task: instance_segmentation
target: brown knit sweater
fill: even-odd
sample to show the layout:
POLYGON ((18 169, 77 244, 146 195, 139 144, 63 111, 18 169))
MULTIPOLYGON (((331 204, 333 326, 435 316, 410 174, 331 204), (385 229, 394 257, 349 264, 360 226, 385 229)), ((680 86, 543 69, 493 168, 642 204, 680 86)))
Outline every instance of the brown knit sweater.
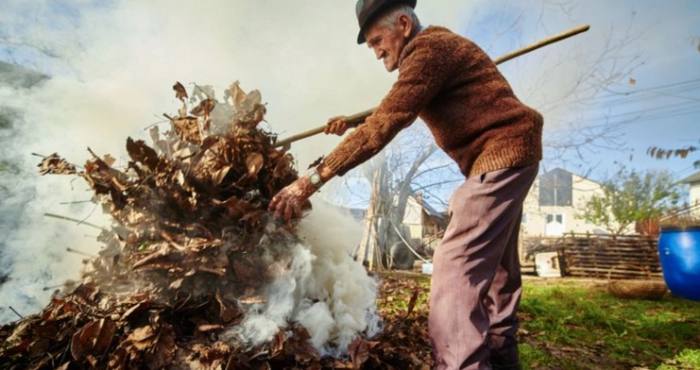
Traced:
POLYGON ((323 165, 336 175, 342 175, 380 151, 399 131, 408 126, 419 116, 424 120, 434 136, 438 146, 457 162, 464 176, 471 176, 509 167, 520 167, 536 163, 542 157, 541 138, 543 120, 541 115, 518 100, 507 82, 491 59, 474 43, 442 27, 428 27, 411 40, 402 51, 399 61, 399 77, 374 114, 367 118, 365 122, 345 138, 339 146, 325 158, 323 165))

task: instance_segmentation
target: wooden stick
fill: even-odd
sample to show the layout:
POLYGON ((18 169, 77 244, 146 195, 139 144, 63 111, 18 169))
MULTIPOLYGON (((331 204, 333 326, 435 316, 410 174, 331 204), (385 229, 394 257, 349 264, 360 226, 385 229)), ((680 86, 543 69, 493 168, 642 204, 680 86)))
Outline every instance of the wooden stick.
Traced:
POLYGON ((44 216, 63 220, 67 221, 71 221, 76 223, 79 225, 84 225, 92 227, 101 230, 107 230, 95 224, 94 224, 77 219, 59 215, 54 214, 50 213, 44 213, 44 216))
POLYGON ((590 29, 590 25, 584 25, 577 27, 559 34, 540 41, 536 43, 517 50, 510 53, 502 56, 494 60, 497 65, 523 55, 538 49, 571 37, 587 31, 590 29))
POLYGON ((59 202, 60 205, 70 205, 77 204, 90 203, 94 201, 92 200, 84 200, 80 201, 75 201, 63 202, 59 202))
POLYGON ((62 287, 66 284, 59 284, 61 285, 47 286, 43 287, 42 290, 45 291, 57 289, 62 287))
MULTIPOLYGON (((289 137, 276 143, 275 143, 274 147, 283 147, 288 145, 293 142, 301 140, 324 132, 324 130, 328 126, 324 125, 300 133, 289 137)), ((368 117, 377 109, 373 108, 347 117, 344 119, 351 125, 349 126, 355 127, 362 123, 368 117)))
POLYGON ((85 252, 69 247, 67 247, 65 251, 81 255, 88 257, 94 258, 98 257, 96 255, 85 252))
MULTIPOLYGON (((583 25, 540 41, 536 43, 514 51, 504 55, 494 60, 494 64, 500 64, 518 57, 543 47, 571 37, 589 30, 590 25, 583 25)), ((286 138, 275 143, 274 147, 286 147, 292 143, 324 132, 327 125, 323 125, 286 138)), ((365 119, 375 112, 377 108, 374 108, 346 117, 346 121, 353 127, 363 123, 365 119)))
POLYGON ((15 310, 12 306, 8 306, 10 310, 16 314, 20 319, 24 319, 24 316, 23 316, 15 310))

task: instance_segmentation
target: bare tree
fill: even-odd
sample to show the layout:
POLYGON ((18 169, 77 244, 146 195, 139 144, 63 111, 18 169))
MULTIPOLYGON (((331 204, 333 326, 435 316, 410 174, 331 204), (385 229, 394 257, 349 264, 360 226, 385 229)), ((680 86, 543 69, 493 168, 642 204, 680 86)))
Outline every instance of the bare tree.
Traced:
MULTIPOLYGON (((371 269, 382 269, 387 246, 399 241, 408 239, 406 235, 397 236, 397 229, 400 233, 409 198, 419 192, 428 194, 433 190, 463 181, 463 176, 445 154, 439 150, 427 133, 418 127, 402 134, 385 150, 355 174, 371 185, 370 194, 365 222, 364 233, 356 254, 358 259, 368 262, 371 269)), ((433 198, 442 202, 442 195, 433 198)), ((356 182, 357 178, 350 181, 356 182)))

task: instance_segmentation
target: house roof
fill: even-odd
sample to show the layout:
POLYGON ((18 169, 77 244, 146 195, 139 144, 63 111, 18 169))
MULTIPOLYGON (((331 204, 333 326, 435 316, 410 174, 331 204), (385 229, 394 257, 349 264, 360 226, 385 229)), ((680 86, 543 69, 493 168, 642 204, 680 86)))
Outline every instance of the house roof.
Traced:
POLYGON ((441 217, 445 217, 445 212, 441 212, 437 210, 428 202, 424 200, 423 199, 422 205, 426 213, 431 216, 441 217))
POLYGON ((424 198, 419 202, 417 198, 414 190, 410 197, 419 203, 423 211, 430 217, 438 219, 442 221, 446 220, 447 216, 447 211, 439 211, 424 198))
POLYGON ((595 180, 592 179, 586 176, 575 173, 559 167, 554 168, 544 173, 561 172, 562 172, 570 174, 586 180, 597 184, 602 185, 599 181, 595 180))
POLYGON ((681 183, 686 183, 690 184, 699 183, 700 181, 700 171, 693 174, 682 180, 681 179, 681 183))

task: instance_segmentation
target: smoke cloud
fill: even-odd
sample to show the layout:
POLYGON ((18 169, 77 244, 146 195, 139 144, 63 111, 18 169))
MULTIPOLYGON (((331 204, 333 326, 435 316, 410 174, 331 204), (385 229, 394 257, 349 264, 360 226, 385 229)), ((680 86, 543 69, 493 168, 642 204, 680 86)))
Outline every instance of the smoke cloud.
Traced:
POLYGON ((265 302, 250 307, 242 324, 233 328, 226 335, 230 337, 237 337, 253 345, 271 340, 276 333, 290 322, 299 323, 310 332, 312 345, 324 354, 335 355, 343 353, 358 333, 364 332, 370 336, 377 332, 380 323, 375 310, 376 282, 367 275, 363 266, 353 260, 351 256, 358 236, 362 231, 358 224, 349 214, 345 214, 324 202, 317 202, 314 209, 302 222, 300 227, 303 243, 293 246, 288 260, 269 261, 278 273, 275 279, 265 290, 265 302))

